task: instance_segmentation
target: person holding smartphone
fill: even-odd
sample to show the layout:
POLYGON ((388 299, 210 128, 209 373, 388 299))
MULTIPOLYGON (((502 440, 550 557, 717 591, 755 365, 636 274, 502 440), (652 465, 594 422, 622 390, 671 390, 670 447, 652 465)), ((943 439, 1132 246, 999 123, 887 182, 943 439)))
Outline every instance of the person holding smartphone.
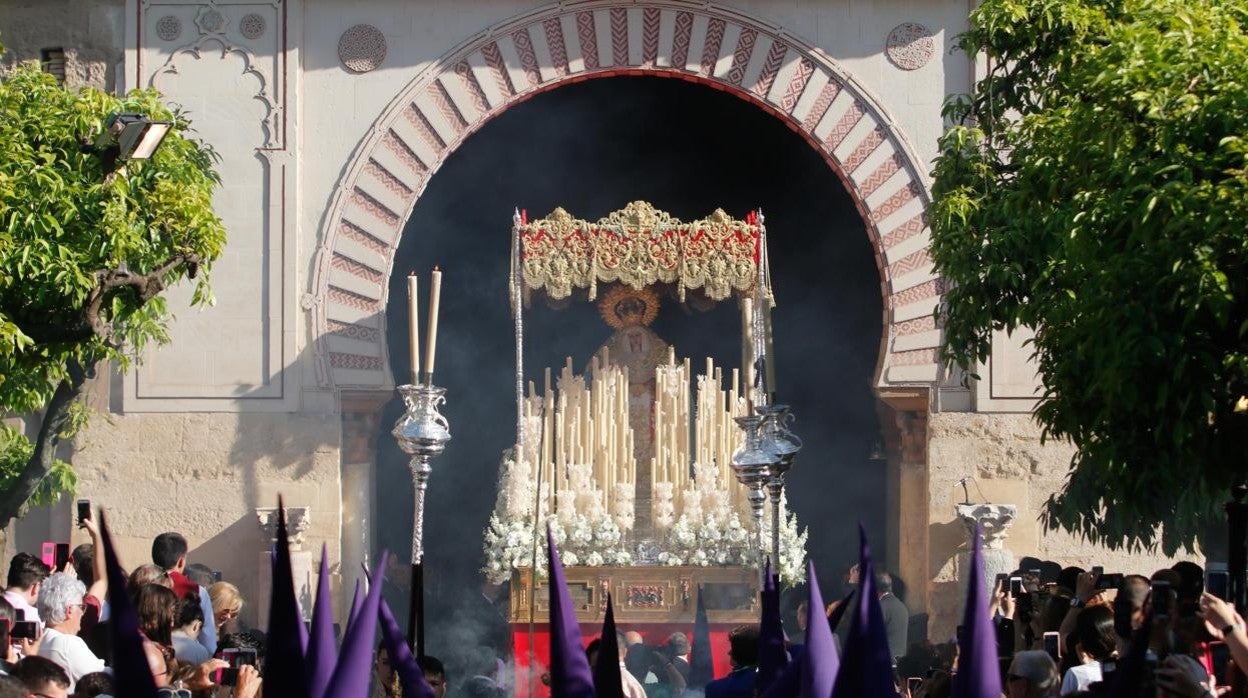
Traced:
POLYGON ((1226 644, 1237 667, 1248 667, 1248 633, 1245 628, 1245 621, 1238 613, 1233 605, 1205 591, 1200 598, 1198 615, 1205 621, 1205 626, 1210 635, 1226 644))

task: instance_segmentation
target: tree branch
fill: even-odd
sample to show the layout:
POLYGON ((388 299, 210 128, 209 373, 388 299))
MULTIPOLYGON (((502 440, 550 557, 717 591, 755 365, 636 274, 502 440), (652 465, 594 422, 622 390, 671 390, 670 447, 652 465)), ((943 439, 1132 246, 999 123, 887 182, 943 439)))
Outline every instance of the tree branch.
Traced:
POLYGON ((95 375, 95 364, 85 367, 71 359, 67 364, 69 379, 61 381, 48 403, 31 458, 13 485, 0 493, 0 529, 5 528, 11 520, 19 515, 22 508, 52 469, 56 448, 60 441, 60 435, 69 420, 71 406, 81 393, 86 380, 95 375))
MULTIPOLYGON (((111 338, 109 328, 100 316, 105 301, 113 294, 128 288, 135 291, 140 306, 164 291, 164 277, 180 265, 187 264, 193 277, 200 261, 199 254, 179 252, 146 274, 134 274, 124 267, 94 272, 96 284, 90 293, 78 321, 66 324, 24 324, 14 321, 24 334, 41 344, 84 342, 97 337, 103 338, 106 346, 116 347, 111 338)), ((71 407, 81 394, 85 381, 95 376, 95 365, 99 359, 94 357, 86 367, 71 358, 66 364, 68 378, 59 383, 45 408, 42 422, 32 455, 12 486, 0 492, 0 530, 21 513, 22 508, 51 471, 55 458, 55 452, 70 416, 71 407)))
POLYGON ((108 328, 100 316, 105 303, 114 293, 130 289, 135 291, 140 306, 158 295, 165 289, 164 276, 185 263, 190 269, 193 278, 201 260, 200 255, 193 253, 178 253, 146 274, 136 274, 123 267, 96 271, 92 275, 96 280, 96 284, 88 294, 86 303, 76 320, 68 323, 52 323, 26 322, 10 313, 12 320, 22 332, 37 344, 49 344, 85 342, 97 336, 108 336, 108 328))

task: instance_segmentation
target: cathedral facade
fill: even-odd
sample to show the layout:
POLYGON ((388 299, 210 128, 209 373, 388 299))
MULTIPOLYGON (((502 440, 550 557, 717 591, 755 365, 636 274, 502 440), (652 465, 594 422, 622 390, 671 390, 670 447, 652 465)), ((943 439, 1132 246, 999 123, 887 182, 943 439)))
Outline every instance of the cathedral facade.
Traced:
MULTIPOLYGON (((421 0, 125 0, 32 2, 0 1, 0 28, 11 59, 59 59, 66 83, 118 90, 153 87, 187 110, 198 134, 221 154, 217 209, 227 226, 230 245, 212 272, 218 305, 205 311, 176 310, 172 345, 154 350, 132 372, 99 380, 91 399, 100 415, 74 445, 72 460, 82 477, 81 495, 108 509, 126 562, 144 562, 151 537, 168 529, 186 533, 196 560, 227 571, 249 597, 260 599, 267 518, 279 492, 298 513, 305 550, 326 546, 346 595, 361 565, 375 559, 377 526, 408 523, 376 521, 377 488, 408 488, 410 483, 377 481, 378 439, 390 439, 383 409, 396 395, 390 348, 407 340, 389 331, 391 273, 408 217, 442 164, 491 120, 537 95, 585 80, 647 75, 725 91, 794 131, 820 156, 851 198, 874 254, 882 312, 872 389, 878 403, 883 451, 875 466, 886 470, 886 565, 907 582, 910 611, 930 614, 929 637, 952 638, 959 606, 958 579, 967 528, 956 509, 968 480, 976 500, 1013 505, 1017 512, 1000 540, 1016 556, 1033 555, 1066 563, 1128 561, 1062 533, 1045 532, 1037 519, 1044 501, 1063 483, 1071 449, 1041 442, 1031 416, 1038 384, 1020 333, 996 338, 992 360, 972 380, 939 364, 940 328, 934 317, 944 286, 929 257, 931 177, 946 95, 969 92, 981 66, 951 48, 973 5, 959 0, 808 0, 564 0, 560 2, 421 0)), ((18 543, 54 539, 70 518, 67 507, 33 513, 17 526, 18 543)), ((170 308, 185 308, 189 288, 171 291, 170 308)))

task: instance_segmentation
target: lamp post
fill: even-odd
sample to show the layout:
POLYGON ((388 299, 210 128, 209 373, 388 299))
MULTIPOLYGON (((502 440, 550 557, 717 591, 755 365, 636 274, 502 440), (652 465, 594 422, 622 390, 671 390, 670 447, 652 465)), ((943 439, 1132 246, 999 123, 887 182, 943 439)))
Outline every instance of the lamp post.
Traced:
POLYGON ((755 526, 755 547, 760 574, 763 568, 764 545, 763 540, 763 511, 768 495, 763 491, 769 479, 769 467, 773 459, 772 455, 764 446, 761 433, 764 419, 756 415, 745 415, 734 419, 744 432, 744 440, 732 455, 731 466, 737 481, 747 489, 747 497, 752 509, 755 526))
POLYGON ((451 437, 447 420, 437 409, 445 402, 445 389, 431 384, 409 385, 398 387, 408 410, 396 423, 392 433, 402 450, 410 456, 409 467, 413 476, 414 500, 413 536, 411 553, 412 569, 411 603, 409 607, 408 640, 418 658, 424 656, 423 563, 423 519, 427 483, 432 471, 430 460, 441 454, 451 437))
POLYGON ((794 418, 788 405, 780 404, 759 405, 756 410, 761 416, 762 422, 760 432, 762 447, 771 457, 768 467, 767 485, 772 506, 772 518, 771 545, 773 566, 778 569, 780 562, 780 502, 784 485, 784 477, 791 468, 803 444, 801 440, 788 429, 788 424, 794 418))

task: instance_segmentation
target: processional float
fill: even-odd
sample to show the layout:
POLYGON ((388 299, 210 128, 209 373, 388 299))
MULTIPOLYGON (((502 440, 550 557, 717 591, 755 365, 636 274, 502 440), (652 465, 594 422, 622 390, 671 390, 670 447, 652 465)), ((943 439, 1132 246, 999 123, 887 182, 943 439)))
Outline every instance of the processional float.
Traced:
POLYGON ((789 410, 774 401, 774 366, 770 317, 773 305, 763 216, 752 212, 739 221, 718 210, 701 220, 683 222, 640 201, 595 222, 577 219, 561 208, 536 221, 517 211, 513 221, 510 278, 515 337, 516 439, 501 463, 497 504, 485 534, 486 574, 493 582, 510 581, 511 617, 519 662, 534 648, 534 624, 545 623, 544 556, 536 553, 548 527, 558 545, 581 622, 600 622, 608 593, 614 597, 616 618, 635 627, 687 629, 701 594, 713 627, 756 621, 760 569, 765 555, 776 561, 783 578, 801 579, 806 535, 784 507, 783 478, 802 444, 788 429, 789 410), (555 374, 545 367, 540 389, 523 371, 524 314, 538 296, 560 304, 568 299, 594 302, 612 333, 579 372, 573 356, 555 374), (650 328, 664 299, 701 306, 736 300, 742 312, 741 366, 731 368, 685 357, 650 328))

